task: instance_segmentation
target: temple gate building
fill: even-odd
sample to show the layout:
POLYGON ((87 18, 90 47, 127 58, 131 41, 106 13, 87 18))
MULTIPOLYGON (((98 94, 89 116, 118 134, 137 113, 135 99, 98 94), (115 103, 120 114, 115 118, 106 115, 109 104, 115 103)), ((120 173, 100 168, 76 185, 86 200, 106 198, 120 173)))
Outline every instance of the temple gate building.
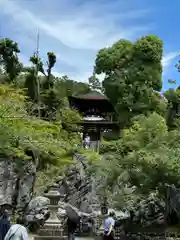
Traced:
POLYGON ((90 139, 90 147, 97 151, 99 146, 99 143, 101 139, 102 135, 117 128, 117 123, 115 117, 115 113, 114 109, 112 105, 106 96, 101 93, 97 91, 92 91, 84 95, 76 96, 72 96, 68 97, 69 103, 71 108, 76 110, 82 115, 83 119, 82 121, 76 123, 76 124, 80 124, 82 127, 83 141, 87 135, 90 139))

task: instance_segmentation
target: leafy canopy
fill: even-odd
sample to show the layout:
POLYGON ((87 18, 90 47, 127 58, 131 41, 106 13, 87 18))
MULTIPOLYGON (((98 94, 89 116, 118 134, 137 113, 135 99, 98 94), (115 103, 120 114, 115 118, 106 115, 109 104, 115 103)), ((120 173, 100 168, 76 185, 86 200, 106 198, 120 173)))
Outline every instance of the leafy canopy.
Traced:
POLYGON ((128 125, 131 118, 139 114, 148 112, 156 109, 153 103, 155 98, 154 91, 159 91, 162 86, 162 67, 161 63, 163 50, 163 45, 161 40, 157 37, 152 35, 148 35, 138 40, 134 43, 126 40, 120 40, 114 44, 111 47, 102 49, 98 52, 95 63, 95 73, 98 74, 104 73, 105 77, 103 82, 103 86, 105 93, 109 98, 119 115, 119 120, 123 127, 128 125))
POLYGON ((78 135, 74 135, 73 138, 69 138, 68 133, 62 129, 62 126, 60 122, 51 123, 28 115, 26 108, 25 102, 26 98, 20 90, 16 90, 8 86, 4 85, 0 85, 0 111, 1 115, 0 120, 0 134, 1 132, 0 141, 0 152, 8 156, 13 158, 28 159, 27 150, 36 153, 40 161, 39 166, 43 167, 47 164, 62 164, 67 163, 72 159, 66 157, 69 151, 75 144, 79 144, 79 140, 78 135))
POLYGON ((101 148, 102 160, 97 167, 96 172, 97 176, 103 177, 103 180, 99 187, 108 191, 107 195, 110 197, 110 201, 119 199, 121 203, 121 208, 126 202, 122 200, 123 196, 129 199, 139 195, 147 196, 151 192, 157 190, 160 198, 164 198, 167 185, 173 184, 178 187, 180 186, 180 136, 179 131, 175 130, 169 132, 164 118, 156 113, 153 113, 148 116, 140 115, 133 120, 133 125, 128 129, 123 130, 121 137, 118 141, 111 141, 104 144, 101 148))

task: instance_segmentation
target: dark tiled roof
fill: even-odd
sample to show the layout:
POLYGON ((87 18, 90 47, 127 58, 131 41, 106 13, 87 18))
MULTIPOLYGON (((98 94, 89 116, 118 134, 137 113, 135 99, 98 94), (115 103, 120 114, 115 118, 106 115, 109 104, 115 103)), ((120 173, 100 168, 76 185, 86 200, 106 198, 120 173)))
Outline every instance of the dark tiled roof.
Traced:
POLYGON ((74 98, 81 99, 87 99, 102 100, 108 100, 108 98, 104 95, 101 93, 97 91, 92 91, 84 95, 77 96, 74 98))

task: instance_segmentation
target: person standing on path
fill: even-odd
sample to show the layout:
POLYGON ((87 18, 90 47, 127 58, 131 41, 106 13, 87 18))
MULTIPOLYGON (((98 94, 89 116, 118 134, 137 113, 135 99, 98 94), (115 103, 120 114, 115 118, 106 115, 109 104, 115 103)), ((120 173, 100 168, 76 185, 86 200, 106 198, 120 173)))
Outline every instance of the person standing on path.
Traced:
POLYGON ((80 222, 80 216, 77 208, 76 208, 70 204, 66 204, 65 209, 67 218, 66 220, 68 235, 68 240, 74 240, 75 238, 75 233, 76 229, 78 226, 80 222))
POLYGON ((105 219, 104 224, 104 235, 103 239, 106 240, 114 240, 114 234, 113 229, 114 231, 115 219, 114 221, 115 214, 114 212, 110 212, 109 216, 105 219))
POLYGON ((87 134, 86 133, 84 140, 84 148, 86 149, 90 148, 90 136, 87 134))
POLYGON ((67 220, 68 234, 68 240, 75 240, 75 231, 78 225, 78 222, 74 221, 72 221, 69 217, 67 220))
POLYGON ((0 215, 0 240, 4 240, 5 237, 7 233, 10 228, 10 222, 8 214, 9 213, 5 210, 3 210, 0 215))
POLYGON ((27 230, 24 225, 24 221, 20 219, 17 219, 17 223, 12 225, 6 235, 4 239, 5 240, 28 240, 29 238, 28 239, 28 234, 27 230))

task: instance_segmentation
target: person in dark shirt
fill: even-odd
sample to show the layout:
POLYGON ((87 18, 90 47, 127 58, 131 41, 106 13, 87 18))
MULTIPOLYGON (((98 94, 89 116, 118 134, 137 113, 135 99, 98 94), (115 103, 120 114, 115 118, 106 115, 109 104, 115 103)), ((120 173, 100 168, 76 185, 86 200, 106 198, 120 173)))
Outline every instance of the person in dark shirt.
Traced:
POLYGON ((78 225, 78 222, 72 221, 69 217, 67 220, 68 235, 68 239, 71 240, 75 240, 75 231, 78 225))
POLYGON ((5 210, 3 211, 1 211, 0 214, 0 240, 4 240, 5 237, 7 233, 10 228, 10 222, 7 211, 5 210))

